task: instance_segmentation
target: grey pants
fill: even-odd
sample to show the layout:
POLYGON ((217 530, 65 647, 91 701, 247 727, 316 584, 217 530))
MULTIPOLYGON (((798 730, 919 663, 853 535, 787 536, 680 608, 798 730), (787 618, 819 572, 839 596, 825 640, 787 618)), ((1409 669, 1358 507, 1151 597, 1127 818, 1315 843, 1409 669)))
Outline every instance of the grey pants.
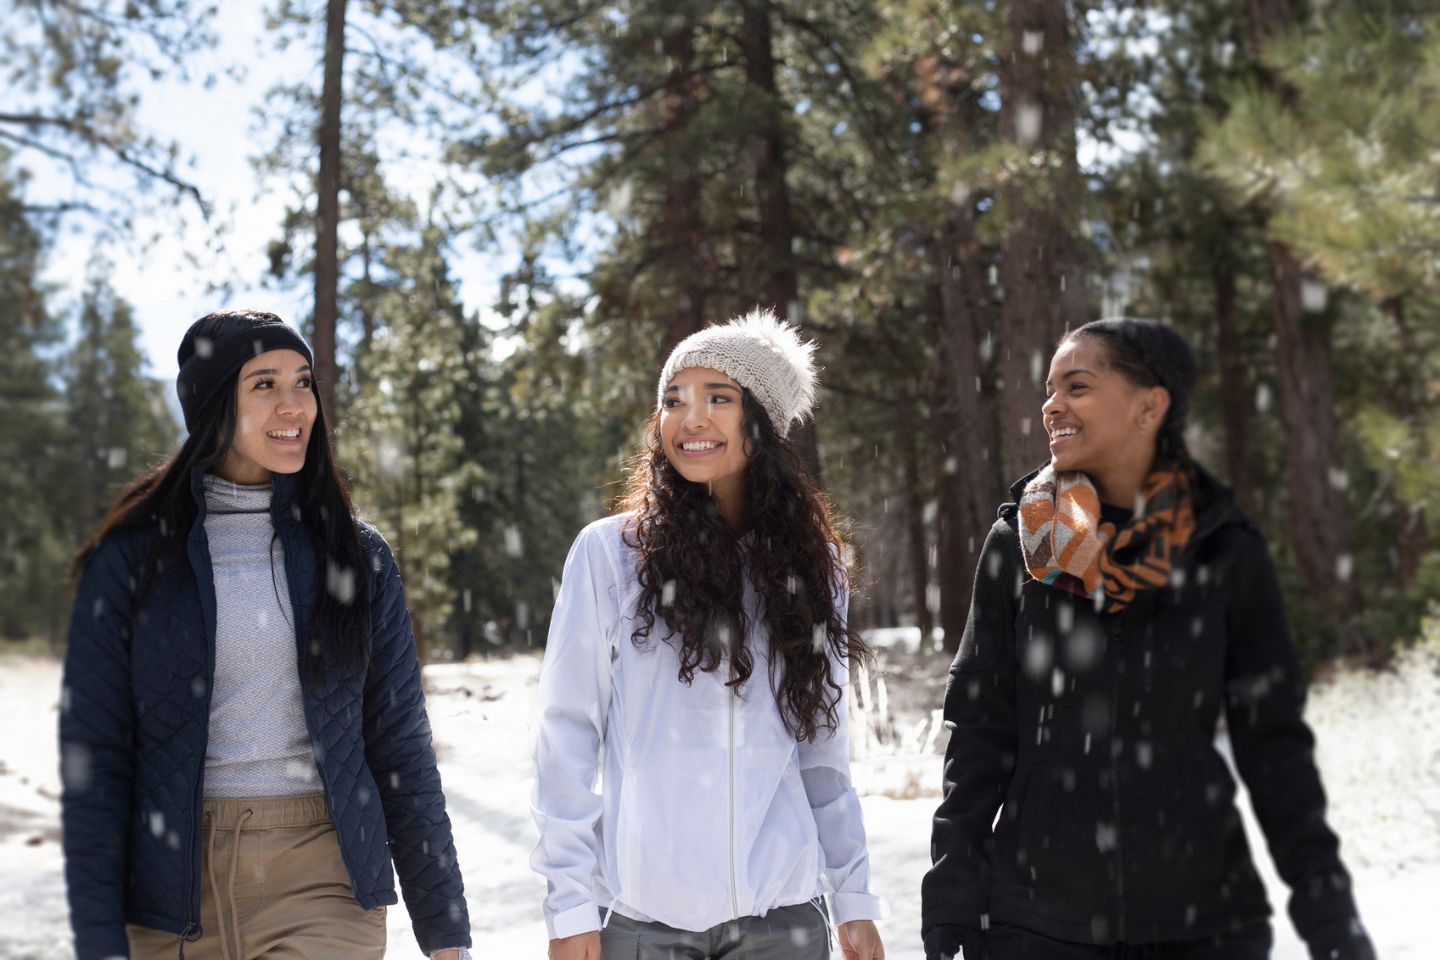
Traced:
POLYGON ((828 919, 815 904, 806 903, 773 909, 763 917, 750 916, 723 923, 703 932, 684 931, 654 922, 640 922, 614 912, 601 934, 602 960, 827 960, 831 957, 828 919))

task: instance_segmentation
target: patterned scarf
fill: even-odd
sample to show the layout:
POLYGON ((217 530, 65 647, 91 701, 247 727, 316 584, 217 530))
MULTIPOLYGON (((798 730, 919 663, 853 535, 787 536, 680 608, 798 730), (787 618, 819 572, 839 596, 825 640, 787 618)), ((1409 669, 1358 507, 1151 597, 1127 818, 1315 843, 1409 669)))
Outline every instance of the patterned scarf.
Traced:
POLYGON ((1147 477, 1141 493, 1142 507, 1117 533, 1115 524, 1100 521, 1100 500, 1095 487, 1085 474, 1077 472, 1056 473, 1049 464, 1024 488, 1019 505, 1020 543, 1027 570, 1035 580, 1094 598, 1102 589, 1107 611, 1117 612, 1129 605, 1140 591, 1166 585, 1173 566, 1195 531, 1194 504, 1188 476, 1183 470, 1157 469, 1147 477), (1129 555, 1123 562, 1115 557, 1129 555))

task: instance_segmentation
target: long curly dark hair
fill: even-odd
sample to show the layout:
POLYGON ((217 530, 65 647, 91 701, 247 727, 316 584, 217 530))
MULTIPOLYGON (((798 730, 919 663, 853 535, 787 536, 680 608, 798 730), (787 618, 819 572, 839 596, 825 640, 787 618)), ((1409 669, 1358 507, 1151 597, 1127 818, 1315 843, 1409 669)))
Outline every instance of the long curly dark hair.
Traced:
POLYGON ((705 485, 687 481, 665 457, 657 411, 648 422, 645 445, 632 462, 632 471, 618 507, 635 515, 625 526, 624 542, 640 551, 638 621, 631 641, 643 648, 653 640, 659 614, 664 641, 678 648, 680 681, 691 684, 696 672, 719 670, 734 637, 731 678, 726 683, 738 693, 754 671, 754 655, 742 641, 747 632, 742 600, 747 575, 761 602, 770 652, 770 686, 785 725, 801 741, 815 740, 820 730, 836 730, 841 687, 832 670, 832 657, 868 662, 871 650, 849 626, 836 597, 850 582, 844 547, 832 506, 805 469, 791 445, 779 436, 763 408, 746 389, 741 400, 748 458, 743 484, 751 527, 743 538, 729 527, 705 485))

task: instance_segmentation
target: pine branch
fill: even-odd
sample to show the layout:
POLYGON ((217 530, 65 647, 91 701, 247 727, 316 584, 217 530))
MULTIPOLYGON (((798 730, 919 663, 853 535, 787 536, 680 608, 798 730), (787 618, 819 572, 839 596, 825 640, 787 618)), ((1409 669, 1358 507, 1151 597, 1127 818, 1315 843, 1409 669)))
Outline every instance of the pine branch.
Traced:
MULTIPOLYGON (((179 193, 191 197, 205 219, 209 219, 210 209, 199 188, 193 183, 180 177, 171 170, 159 167, 87 124, 73 118, 32 113, 26 114, 0 113, 0 123, 29 127, 50 127, 60 129, 88 145, 106 150, 124 164, 152 179, 167 183, 179 193)), ((69 165, 79 182, 90 185, 79 172, 80 161, 68 152, 0 128, 0 136, 44 153, 69 165)))

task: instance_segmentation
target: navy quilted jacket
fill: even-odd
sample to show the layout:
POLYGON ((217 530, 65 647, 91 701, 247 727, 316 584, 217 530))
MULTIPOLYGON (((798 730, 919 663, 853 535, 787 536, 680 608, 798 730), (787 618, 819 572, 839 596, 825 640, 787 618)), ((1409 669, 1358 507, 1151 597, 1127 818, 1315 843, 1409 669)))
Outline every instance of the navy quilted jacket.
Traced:
MULTIPOLYGON (((154 534, 139 532, 112 535, 94 552, 79 582, 69 633, 60 723, 65 867, 77 958, 127 956, 126 922, 197 938, 200 932, 200 823, 215 635, 213 578, 205 530, 201 475, 191 481, 201 513, 187 539, 188 564, 166 563, 141 597, 138 584, 154 534)), ((386 542, 373 528, 361 525, 362 542, 371 558, 372 638, 368 668, 352 677, 304 685, 304 710, 324 789, 356 900, 366 909, 396 902, 392 858, 419 943, 424 951, 470 944, 468 915, 425 710, 418 660, 398 569, 386 542)), ((296 478, 276 474, 271 517, 284 552, 285 569, 299 637, 304 637, 320 581, 314 548, 295 516, 296 478)))

